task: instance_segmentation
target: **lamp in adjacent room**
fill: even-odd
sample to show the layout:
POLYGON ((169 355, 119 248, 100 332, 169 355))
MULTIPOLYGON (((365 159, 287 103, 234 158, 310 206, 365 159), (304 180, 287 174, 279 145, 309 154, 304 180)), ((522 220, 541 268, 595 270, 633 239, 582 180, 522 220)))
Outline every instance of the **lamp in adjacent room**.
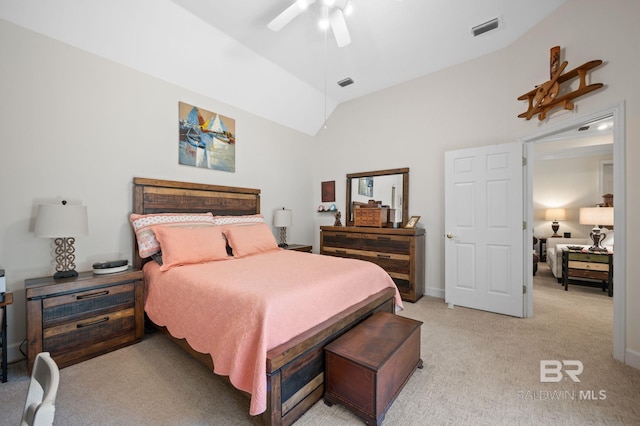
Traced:
POLYGON ((88 223, 87 210, 86 206, 78 205, 69 205, 66 201, 62 201, 61 204, 43 204, 39 205, 34 230, 36 236, 44 238, 54 238, 55 250, 56 271, 52 278, 59 279, 77 276, 78 274, 75 270, 75 250, 74 245, 76 236, 88 234, 88 223))
POLYGON ((606 233, 602 232, 601 226, 610 226, 614 224, 614 207, 589 207, 587 208, 580 208, 579 217, 579 223, 594 226, 590 234, 593 244, 588 250, 596 252, 607 252, 607 249, 602 246, 602 242, 606 237, 606 233))
POLYGON ((562 220, 566 220, 566 210, 563 208, 551 208, 546 210, 545 216, 545 220, 552 221, 552 227, 553 233, 552 238, 559 237, 561 236, 557 232, 559 229, 559 223, 558 221, 562 220))
POLYGON ((286 228, 291 226, 292 222, 292 213, 290 209, 283 208, 275 211, 273 219, 273 226, 280 228, 280 242, 279 247, 287 247, 288 245, 286 242, 286 228))

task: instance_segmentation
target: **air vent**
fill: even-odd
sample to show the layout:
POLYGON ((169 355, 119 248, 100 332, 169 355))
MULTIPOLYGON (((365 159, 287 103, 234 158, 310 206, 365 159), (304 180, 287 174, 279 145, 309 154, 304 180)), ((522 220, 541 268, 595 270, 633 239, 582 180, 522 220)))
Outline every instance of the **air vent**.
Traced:
POLYGON ((591 127, 588 125, 584 125, 586 126, 579 127, 578 130, 579 131, 585 131, 589 129, 591 127))
POLYGON ((472 31, 473 36, 476 37, 489 31, 497 29, 499 25, 499 18, 495 18, 491 20, 474 27, 471 29, 472 31))
POLYGON ((342 87, 345 87, 354 83, 354 81, 349 77, 346 78, 337 82, 338 85, 342 87))

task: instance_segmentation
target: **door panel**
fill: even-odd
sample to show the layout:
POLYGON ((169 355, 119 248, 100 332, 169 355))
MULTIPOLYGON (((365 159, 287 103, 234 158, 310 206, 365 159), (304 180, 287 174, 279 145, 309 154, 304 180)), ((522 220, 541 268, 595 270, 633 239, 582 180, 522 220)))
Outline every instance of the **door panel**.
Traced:
POLYGON ((496 145, 449 152, 445 153, 445 228, 448 237, 445 241, 445 301, 451 305, 457 305, 515 316, 523 316, 523 294, 524 276, 523 253, 523 168, 522 164, 523 150, 522 142, 496 145))

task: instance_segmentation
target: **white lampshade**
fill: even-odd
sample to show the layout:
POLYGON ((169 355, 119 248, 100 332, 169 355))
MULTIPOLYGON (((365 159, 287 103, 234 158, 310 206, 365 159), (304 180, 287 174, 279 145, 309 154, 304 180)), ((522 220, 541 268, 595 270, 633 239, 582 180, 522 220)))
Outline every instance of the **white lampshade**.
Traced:
POLYGON ((550 221, 558 221, 562 220, 562 221, 566 220, 566 209, 562 208, 551 208, 546 210, 545 215, 545 220, 550 221))
POLYGON ((601 225, 605 226, 614 224, 614 207, 590 207, 588 208, 580 208, 579 217, 579 223, 587 225, 601 225))
POLYGON ((292 222, 292 211, 289 209, 284 209, 284 208, 275 211, 273 219, 273 225, 276 227, 282 228, 291 226, 292 222))
POLYGON ((65 238, 88 234, 88 219, 86 206, 80 205, 58 204, 40 204, 38 210, 34 231, 36 236, 46 238, 65 238))

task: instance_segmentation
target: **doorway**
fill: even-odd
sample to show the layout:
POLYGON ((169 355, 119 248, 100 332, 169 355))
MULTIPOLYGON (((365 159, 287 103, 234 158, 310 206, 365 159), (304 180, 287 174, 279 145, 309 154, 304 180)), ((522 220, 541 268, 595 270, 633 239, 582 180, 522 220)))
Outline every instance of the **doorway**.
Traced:
MULTIPOLYGON (((625 251, 626 243, 626 229, 625 225, 626 207, 626 175, 624 157, 625 147, 624 114, 624 104, 621 103, 613 107, 585 116, 573 119, 520 139, 526 146, 527 158, 533 159, 533 144, 551 138, 567 131, 609 116, 613 117, 613 149, 614 175, 615 215, 614 220, 616 228, 616 254, 614 262, 615 291, 613 297, 613 355, 615 359, 624 362, 626 343, 626 255, 625 251)), ((526 171, 525 198, 525 210, 528 224, 533 224, 533 168, 528 166, 526 171)), ((527 281, 527 292, 525 296, 525 316, 529 317, 533 316, 533 276, 529 273, 527 281)), ((530 225, 527 231, 526 243, 532 241, 533 235, 533 229, 530 225)))

